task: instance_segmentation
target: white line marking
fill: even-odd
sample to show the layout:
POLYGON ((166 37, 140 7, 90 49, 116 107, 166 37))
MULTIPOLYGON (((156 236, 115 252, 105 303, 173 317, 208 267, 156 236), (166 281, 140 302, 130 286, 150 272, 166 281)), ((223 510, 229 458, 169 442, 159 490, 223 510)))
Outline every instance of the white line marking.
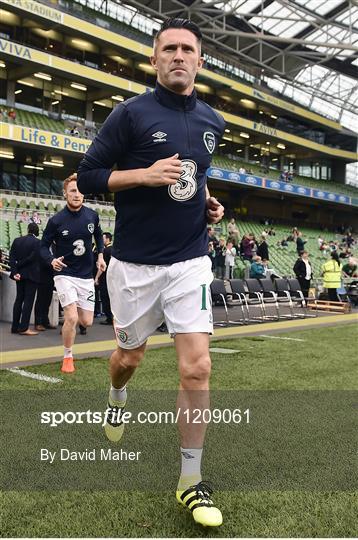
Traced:
POLYGON ((259 337, 267 338, 272 339, 288 340, 293 341, 304 342, 307 340, 296 338, 294 338, 282 337, 270 335, 259 335, 259 337))
POLYGON ((215 353, 232 354, 242 352, 241 350, 228 349, 224 348, 210 348, 209 351, 215 353))
POLYGON ((7 371, 26 377, 46 382, 54 383, 58 383, 63 382, 63 380, 58 378, 51 377, 44 375, 32 373, 18 368, 8 368, 7 371))

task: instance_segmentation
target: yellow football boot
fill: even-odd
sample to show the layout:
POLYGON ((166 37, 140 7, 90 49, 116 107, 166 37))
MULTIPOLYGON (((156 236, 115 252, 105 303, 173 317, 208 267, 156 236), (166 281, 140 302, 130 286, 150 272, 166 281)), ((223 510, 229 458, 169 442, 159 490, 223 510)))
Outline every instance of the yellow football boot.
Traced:
POLYGON ((115 443, 119 442, 123 435, 124 429, 124 424, 122 420, 121 421, 121 416, 124 411, 126 401, 117 401, 112 399, 110 394, 109 395, 106 414, 106 423, 104 427, 105 433, 107 437, 110 441, 115 443))
POLYGON ((176 493, 176 498, 179 503, 189 509, 192 513, 194 521, 204 526, 215 527, 222 525, 223 520, 221 512, 214 504, 210 497, 213 491, 209 483, 202 481, 195 485, 194 485, 183 491, 179 490, 176 493))

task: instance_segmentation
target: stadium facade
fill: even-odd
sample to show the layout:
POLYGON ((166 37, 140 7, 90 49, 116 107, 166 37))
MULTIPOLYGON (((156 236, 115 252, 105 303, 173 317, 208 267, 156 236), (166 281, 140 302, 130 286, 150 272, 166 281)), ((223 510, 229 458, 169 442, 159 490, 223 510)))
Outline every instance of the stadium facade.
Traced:
MULTIPOLYGON (((1 148, 0 159, 0 186, 1 190, 50 195, 61 195, 61 180, 77 168, 79 162, 105 118, 120 101, 153 89, 156 76, 148 61, 151 51, 152 36, 90 7, 94 2, 31 1, 1 0, 0 5, 1 148)), ((229 58, 224 64, 219 44, 216 51, 203 45, 206 63, 197 80, 196 89, 199 96, 221 112, 227 123, 226 132, 208 175, 210 187, 228 209, 251 219, 272 218, 283 223, 295 223, 333 228, 342 222, 357 226, 358 189, 346 185, 346 165, 358 161, 356 134, 335 121, 274 92, 263 82, 249 76, 249 71, 239 70, 229 58)))

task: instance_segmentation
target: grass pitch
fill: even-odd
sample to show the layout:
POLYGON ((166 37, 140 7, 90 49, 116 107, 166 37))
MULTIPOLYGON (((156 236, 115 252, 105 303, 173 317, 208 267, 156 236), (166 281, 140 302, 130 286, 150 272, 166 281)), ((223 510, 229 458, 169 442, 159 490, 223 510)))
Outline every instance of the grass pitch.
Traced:
MULTIPOLYGON (((194 523, 188 511, 179 507, 174 498, 175 485, 168 486, 168 490, 157 493, 145 491, 94 491, 89 475, 86 490, 77 491, 13 491, 1 491, 1 507, 2 537, 252 537, 357 537, 357 493, 352 490, 323 491, 319 489, 301 490, 272 489, 224 491, 216 491, 214 500, 223 511, 224 523, 219 529, 204 529, 194 523)), ((356 325, 281 333, 280 337, 291 337, 305 341, 296 341, 249 337, 212 343, 214 347, 238 349, 239 353, 231 355, 219 353, 212 353, 213 366, 211 386, 214 390, 266 391, 315 391, 319 390, 348 391, 357 390, 358 382, 356 346, 358 334, 356 325)), ((41 390, 60 391, 64 389, 102 392, 104 402, 108 391, 108 359, 88 359, 76 362, 76 373, 65 378, 60 373, 58 363, 27 368, 28 372, 64 378, 61 384, 53 384, 29 379, 7 371, 1 371, 2 390, 24 391, 24 395, 41 390)), ((177 386, 175 351, 171 347, 148 351, 129 388, 139 390, 175 390, 177 386)), ((163 468, 179 468, 179 456, 172 456, 172 463, 162 463, 163 468)), ((22 435, 18 432, 18 446, 21 453, 22 435)), ((13 429, 16 433, 17 421, 13 418, 13 429)), ((219 455, 216 467, 221 465, 219 455)), ((332 467, 340 467, 337 461, 332 467)))

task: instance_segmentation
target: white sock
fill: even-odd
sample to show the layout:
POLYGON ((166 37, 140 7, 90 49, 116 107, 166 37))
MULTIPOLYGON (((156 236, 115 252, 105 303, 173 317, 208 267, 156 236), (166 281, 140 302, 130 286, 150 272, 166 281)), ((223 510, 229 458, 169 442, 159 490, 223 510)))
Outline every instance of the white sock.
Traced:
POLYGON ((73 356, 72 351, 72 347, 68 348, 64 347, 64 358, 71 358, 73 356))
POLYGON ((116 388, 111 385, 110 394, 112 399, 116 401, 126 401, 127 397, 127 393, 126 386, 123 387, 119 389, 116 388))
POLYGON ((201 481, 201 461, 203 449, 189 449, 181 447, 181 474, 179 479, 178 488, 180 490, 184 490, 192 485, 196 484, 201 481))

